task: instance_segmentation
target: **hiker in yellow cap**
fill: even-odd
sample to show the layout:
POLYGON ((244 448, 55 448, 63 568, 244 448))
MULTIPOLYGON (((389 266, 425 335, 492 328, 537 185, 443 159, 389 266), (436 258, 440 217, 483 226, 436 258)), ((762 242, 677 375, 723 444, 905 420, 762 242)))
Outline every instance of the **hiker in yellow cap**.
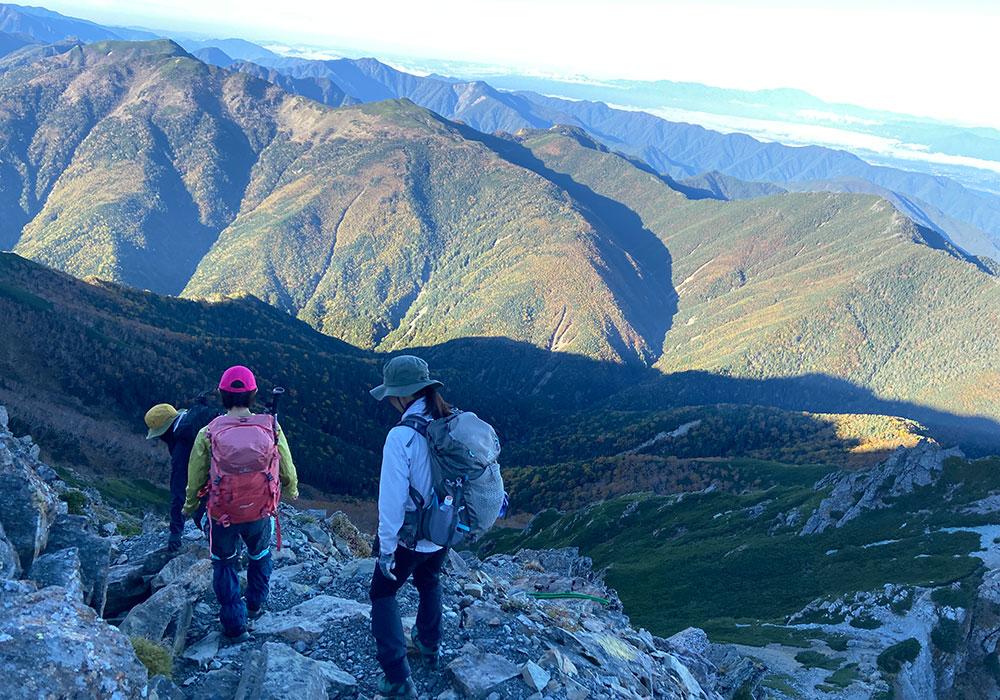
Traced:
MULTIPOLYGON (((184 520, 183 509, 187 481, 189 457, 196 437, 200 430, 220 413, 209 405, 203 394, 190 410, 178 410, 173 405, 164 403, 153 406, 145 415, 145 422, 148 429, 147 439, 159 438, 167 445, 171 459, 170 490, 171 494, 170 511, 170 526, 168 542, 168 551, 175 552, 181 548, 184 520)), ((204 506, 191 517, 200 529, 204 516, 204 506)))

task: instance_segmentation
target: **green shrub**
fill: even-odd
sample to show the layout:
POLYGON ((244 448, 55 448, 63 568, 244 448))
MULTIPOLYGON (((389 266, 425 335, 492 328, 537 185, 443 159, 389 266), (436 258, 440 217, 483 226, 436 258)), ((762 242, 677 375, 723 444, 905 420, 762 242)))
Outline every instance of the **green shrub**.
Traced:
POLYGON ((832 658, 813 650, 800 651, 795 656, 795 660, 806 668, 820 668, 831 671, 837 670, 845 660, 843 657, 832 658))
POLYGON ((77 491, 70 491, 60 495, 60 499, 67 503, 68 513, 72 515, 83 515, 85 507, 89 504, 89 500, 83 492, 77 491))
POLYGON ((825 639, 826 644, 834 651, 846 651, 848 645, 849 637, 842 635, 831 635, 825 639))
POLYGON ((957 652, 960 646, 961 640, 959 622, 948 618, 942 618, 932 632, 931 637, 932 641, 936 647, 942 651, 953 654, 957 652))
POLYGON ((909 638, 888 648, 879 655, 877 659, 877 664, 880 669, 886 673, 892 675, 899 673, 903 664, 914 661, 918 656, 922 648, 920 642, 914 638, 909 638))
POLYGON ((972 586, 963 584, 957 589, 946 587, 938 588, 932 591, 931 596, 933 602, 939 605, 955 608, 971 608, 974 603, 976 596, 976 589, 972 586))
POLYGON ((904 597, 897 601, 891 602, 890 607, 891 611, 896 615, 902 617, 911 609, 915 599, 915 595, 911 589, 906 589, 904 597))
POLYGON ((853 663, 843 666, 825 679, 824 683, 837 689, 843 689, 848 687, 854 682, 861 679, 861 675, 858 671, 858 665, 853 663))
POLYGON ((860 629, 877 629, 881 626, 881 622, 872 616, 862 615, 852 619, 849 624, 853 627, 860 629))
POLYGON ((138 636, 133 636, 130 640, 137 657, 147 669, 148 676, 163 675, 172 678, 172 665, 173 661, 170 652, 162 646, 145 638, 138 636))

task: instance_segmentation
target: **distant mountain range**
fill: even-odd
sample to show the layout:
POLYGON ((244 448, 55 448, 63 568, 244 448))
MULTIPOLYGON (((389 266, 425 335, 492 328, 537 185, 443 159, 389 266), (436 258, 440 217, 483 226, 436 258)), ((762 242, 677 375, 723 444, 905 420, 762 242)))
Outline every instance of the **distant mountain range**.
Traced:
MULTIPOLYGON (((631 95, 628 105, 653 106, 670 87, 681 105, 694 108, 725 94, 731 102, 739 93, 699 85, 662 82, 613 81, 596 85, 591 82, 497 76, 502 86, 535 86, 547 92, 584 98, 577 100, 548 97, 536 91, 503 92, 480 80, 464 81, 438 76, 422 77, 396 70, 374 59, 317 61, 282 57, 263 47, 240 39, 197 39, 176 37, 181 45, 209 63, 254 74, 290 91, 335 106, 405 97, 450 119, 461 121, 485 133, 532 128, 547 128, 559 124, 580 126, 607 146, 640 157, 659 172, 683 180, 712 170, 738 179, 773 183, 792 191, 869 191, 888 194, 890 201, 918 223, 933 228, 967 252, 1000 261, 1000 196, 970 190, 948 178, 872 165, 847 152, 821 147, 791 147, 760 141, 741 134, 722 134, 689 124, 669 122, 651 114, 612 108, 589 99, 608 92, 631 95), (256 62, 278 72, 240 64, 256 62)), ((43 19, 58 23, 53 29, 34 29, 38 36, 55 37, 61 27, 65 36, 100 30, 121 37, 133 30, 107 28, 35 8, 0 4, 21 26, 32 28, 43 19)), ((988 129, 964 131, 941 126, 932 134, 932 123, 920 135, 939 135, 944 151, 968 153, 972 143, 984 147, 981 157, 989 157, 995 141, 1000 145, 1000 134, 988 129)), ((793 115, 803 109, 819 110, 827 104, 797 89, 748 93, 764 109, 793 115)), ((892 115, 853 107, 855 119, 892 115)))

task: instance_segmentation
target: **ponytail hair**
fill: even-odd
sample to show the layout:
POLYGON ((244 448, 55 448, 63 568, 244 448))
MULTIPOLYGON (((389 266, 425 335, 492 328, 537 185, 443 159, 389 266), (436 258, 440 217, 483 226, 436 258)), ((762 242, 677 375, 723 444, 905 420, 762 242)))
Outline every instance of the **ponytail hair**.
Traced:
POLYGON ((427 409, 433 419, 438 419, 443 418, 449 415, 453 407, 452 405, 445 401, 435 386, 427 386, 419 392, 416 396, 424 398, 427 409))

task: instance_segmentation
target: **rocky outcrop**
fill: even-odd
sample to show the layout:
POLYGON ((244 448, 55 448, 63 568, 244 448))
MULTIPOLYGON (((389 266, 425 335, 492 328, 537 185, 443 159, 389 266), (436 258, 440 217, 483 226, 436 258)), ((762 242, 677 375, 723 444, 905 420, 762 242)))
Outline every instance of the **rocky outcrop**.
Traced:
POLYGON ((81 565, 77 548, 71 547, 44 554, 36 560, 28 574, 28 578, 34 580, 39 587, 54 586, 59 586, 66 589, 68 595, 81 603, 85 603, 85 596, 81 573, 81 565))
POLYGON ((89 524, 86 517, 75 515, 60 515, 49 532, 47 549, 51 551, 74 547, 78 551, 85 603, 91 606, 99 615, 103 615, 106 598, 108 576, 110 564, 110 553, 111 543, 109 539, 89 531, 89 524))
POLYGON ((50 528, 58 515, 66 512, 66 504, 59 500, 58 495, 40 475, 43 468, 46 475, 52 472, 38 461, 39 451, 28 436, 16 438, 7 429, 6 411, 0 423, 0 520, 6 539, 17 553, 19 566, 23 570, 28 570, 47 544, 50 528))
MULTIPOLYGON (((211 588, 212 566, 199 533, 187 531, 188 546, 178 556, 165 551, 165 522, 151 513, 142 522, 143 534, 132 537, 102 536, 118 518, 108 511, 71 515, 61 512, 58 494, 75 493, 34 462, 38 451, 22 439, 13 450, 7 435, 0 438, 0 472, 22 475, 40 494, 24 512, 32 524, 18 540, 26 556, 14 545, 3 574, 30 576, 30 580, 0 580, 0 673, 4 674, 3 698, 71 697, 172 700, 371 698, 379 672, 370 627, 369 583, 374 567, 369 540, 343 515, 281 507, 284 550, 274 549, 271 590, 265 614, 251 623, 252 639, 232 645, 219 634, 218 606, 211 588), (143 638, 163 645, 172 656, 173 680, 160 675, 148 680, 128 638, 143 638), (122 620, 118 630, 99 618, 101 611, 122 620)), ((418 691, 425 700, 455 698, 584 700, 591 698, 722 700, 727 675, 709 661, 696 630, 671 642, 632 628, 614 591, 607 588, 589 559, 570 549, 493 556, 481 562, 468 553, 449 552, 442 581, 444 614, 440 667, 427 668, 416 655, 411 664, 418 691)), ((409 584, 399 592, 399 606, 409 631, 417 610, 417 591, 409 584)))
POLYGON ((3 698, 11 700, 36 700, 40 698, 84 698, 126 700, 146 697, 147 672, 136 657, 128 640, 121 632, 98 619, 96 613, 61 587, 51 586, 36 592, 21 596, 6 604, 0 616, 0 676, 3 686, 3 698))
POLYGON ((172 583, 153 594, 149 599, 133 608, 120 625, 120 629, 129 636, 138 636, 156 642, 161 642, 176 655, 182 652, 185 646, 187 633, 194 613, 194 603, 211 587, 212 575, 212 563, 206 559, 198 561, 172 583))
POLYGON ((913 448, 899 448, 878 466, 853 472, 838 471, 830 474, 816 483, 814 488, 820 490, 833 487, 830 495, 822 501, 806 522, 801 531, 802 535, 819 533, 832 526, 841 527, 866 511, 890 507, 885 499, 911 493, 916 487, 934 483, 943 468, 944 461, 950 457, 962 457, 959 448, 943 449, 934 441, 925 439, 913 448))
POLYGON ((20 574, 21 570, 19 557, 17 552, 12 543, 7 538, 1 522, 0 524, 0 580, 15 578, 20 574))

